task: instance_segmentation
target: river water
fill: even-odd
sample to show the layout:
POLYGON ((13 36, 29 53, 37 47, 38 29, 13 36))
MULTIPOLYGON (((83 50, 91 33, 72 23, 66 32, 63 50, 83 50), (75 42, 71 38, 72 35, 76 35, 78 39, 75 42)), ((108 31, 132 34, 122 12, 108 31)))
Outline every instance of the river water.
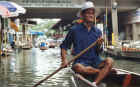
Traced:
MULTIPOLYGON (((0 87, 31 87, 36 83, 50 74, 59 68, 61 60, 60 59, 60 49, 58 48, 51 48, 45 51, 42 51, 38 48, 33 48, 29 50, 17 49, 16 49, 12 55, 7 57, 3 57, 1 58, 0 69, 0 87)), ((37 87, 71 87, 71 83, 70 78, 71 74, 69 72, 70 69, 68 68, 61 70, 61 71, 39 86, 37 87)), ((136 61, 120 59, 115 60, 115 67, 131 71, 135 72, 140 73, 140 61, 136 61)))

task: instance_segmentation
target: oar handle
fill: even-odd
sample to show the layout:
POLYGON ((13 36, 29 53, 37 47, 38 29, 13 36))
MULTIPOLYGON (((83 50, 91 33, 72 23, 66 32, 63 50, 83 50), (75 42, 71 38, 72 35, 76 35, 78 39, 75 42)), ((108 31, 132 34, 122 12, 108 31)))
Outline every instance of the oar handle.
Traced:
MULTIPOLYGON (((74 57, 73 59, 68 62, 68 66, 69 65, 74 61, 77 59, 91 48, 95 46, 97 44, 98 40, 97 40, 85 49, 75 56, 74 57)), ((59 68, 54 72, 45 78, 41 80, 32 87, 36 87, 42 83, 46 80, 48 79, 58 72, 65 67, 61 67, 59 68)))

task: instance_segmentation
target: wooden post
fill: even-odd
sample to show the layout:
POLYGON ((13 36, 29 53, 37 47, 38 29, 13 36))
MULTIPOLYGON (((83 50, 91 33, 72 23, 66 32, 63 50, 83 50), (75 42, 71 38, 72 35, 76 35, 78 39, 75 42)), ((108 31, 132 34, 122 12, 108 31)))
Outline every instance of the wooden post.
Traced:
MULTIPOLYGON (((2 47, 3 35, 4 24, 4 20, 5 19, 1 18, 1 23, 0 36, 0 50, 2 53, 2 47)), ((0 63, 1 61, 1 52, 0 54, 0 63)))
POLYGON ((112 13, 112 26, 114 35, 114 39, 117 40, 114 42, 118 41, 118 21, 117 8, 118 7, 114 6, 116 3, 116 5, 118 4, 114 1, 116 0, 112 0, 111 4, 112 2, 112 11, 111 9, 112 13), (115 3, 115 4, 114 4, 114 3, 115 3))
POLYGON ((23 38, 25 38, 25 23, 23 23, 22 26, 23 38))
POLYGON ((22 41, 23 41, 25 37, 25 33, 26 29, 25 31, 26 27, 26 24, 25 26, 26 22, 26 19, 22 18, 20 20, 22 24, 22 34, 23 32, 22 41))
POLYGON ((1 52, 1 47, 2 43, 1 45, 2 39, 1 41, 2 37, 1 39, 2 35, 2 18, 0 18, 0 64, 1 62, 1 54, 2 50, 1 52))

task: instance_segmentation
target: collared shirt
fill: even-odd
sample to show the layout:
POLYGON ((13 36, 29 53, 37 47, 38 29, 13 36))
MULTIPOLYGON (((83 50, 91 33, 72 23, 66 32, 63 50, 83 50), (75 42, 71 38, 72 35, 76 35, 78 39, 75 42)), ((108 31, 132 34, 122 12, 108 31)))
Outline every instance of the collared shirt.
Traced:
MULTIPOLYGON (((101 37, 102 34, 100 30, 93 26, 92 26, 90 31, 88 31, 87 27, 83 24, 78 24, 76 25, 75 25, 71 28, 62 44, 61 43, 60 48, 64 48, 66 50, 70 48, 73 43, 74 56, 75 55, 76 55, 82 51, 97 40, 100 36, 101 37)), ((90 49, 84 54, 80 56, 81 57, 77 59, 79 60, 85 58, 90 61, 91 59, 91 61, 95 61, 95 63, 97 59, 98 60, 100 58, 97 51, 97 46, 94 46, 94 47, 90 49)))

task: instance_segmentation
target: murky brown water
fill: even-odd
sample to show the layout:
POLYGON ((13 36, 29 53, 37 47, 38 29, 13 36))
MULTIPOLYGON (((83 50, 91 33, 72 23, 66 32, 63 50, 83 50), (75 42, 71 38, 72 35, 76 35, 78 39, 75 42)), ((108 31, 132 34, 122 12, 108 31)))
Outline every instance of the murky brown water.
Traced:
MULTIPOLYGON (((50 74, 60 67, 60 49, 58 48, 52 49, 54 48, 45 51, 41 51, 37 48, 33 48, 29 50, 23 50, 19 49, 15 50, 15 51, 11 56, 7 57, 3 57, 0 66, 0 87, 31 87, 37 82, 50 74)), ((68 68, 61 71, 55 75, 47 81, 46 81, 41 85, 37 87, 69 87, 71 86, 70 79, 71 74, 69 72, 69 68, 68 68)), ((140 63, 140 61, 121 60, 115 60, 115 65, 116 67, 140 73, 140 67, 139 69, 140 63)))

